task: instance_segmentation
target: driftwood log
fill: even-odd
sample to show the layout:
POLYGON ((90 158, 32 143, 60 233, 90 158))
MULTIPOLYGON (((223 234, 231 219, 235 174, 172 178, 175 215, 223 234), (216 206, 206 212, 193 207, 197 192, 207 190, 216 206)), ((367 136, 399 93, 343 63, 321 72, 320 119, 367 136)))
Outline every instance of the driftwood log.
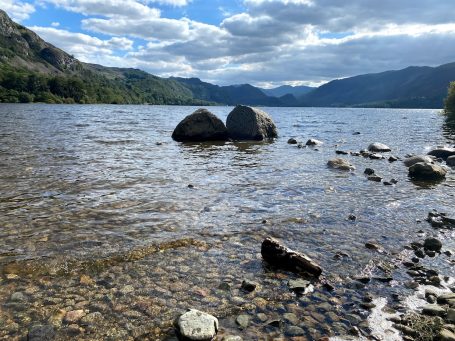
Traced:
POLYGON ((278 241, 270 237, 268 237, 262 242, 261 253, 264 260, 273 265, 278 267, 296 272, 304 272, 319 278, 322 272, 322 268, 309 257, 307 255, 292 250, 283 245, 278 241))

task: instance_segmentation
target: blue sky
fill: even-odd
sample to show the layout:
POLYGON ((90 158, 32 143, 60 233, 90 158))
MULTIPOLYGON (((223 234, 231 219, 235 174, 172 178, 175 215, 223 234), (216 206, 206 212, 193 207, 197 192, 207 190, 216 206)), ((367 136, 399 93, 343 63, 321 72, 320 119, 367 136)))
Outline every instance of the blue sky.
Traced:
POLYGON ((15 20, 35 31, 44 39, 72 54, 83 61, 111 66, 139 68, 160 76, 196 77, 218 84, 234 84, 247 83, 267 87, 288 84, 318 85, 332 79, 417 65, 434 66, 455 61, 455 19, 452 0, 352 0, 348 2, 336 0, 76 0, 0 0, 0 8, 4 10, 15 20))

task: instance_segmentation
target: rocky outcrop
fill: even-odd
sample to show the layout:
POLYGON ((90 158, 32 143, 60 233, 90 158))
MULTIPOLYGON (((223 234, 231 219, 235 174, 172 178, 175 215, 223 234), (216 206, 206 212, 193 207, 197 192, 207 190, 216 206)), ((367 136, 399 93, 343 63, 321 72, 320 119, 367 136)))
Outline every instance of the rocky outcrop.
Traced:
POLYGON ((278 136, 276 127, 271 117, 266 113, 256 108, 253 108, 248 106, 238 105, 230 113, 227 118, 226 124, 229 136, 230 137, 235 140, 263 140, 277 137, 278 136))
POLYGON ((210 341, 214 339, 218 331, 218 319, 211 315, 194 309, 190 309, 189 311, 180 316, 176 322, 176 327, 178 336, 182 340, 187 340, 210 341))
POLYGON ((193 113, 184 118, 176 127, 172 135, 173 139, 180 142, 189 142, 193 141, 197 142, 204 141, 214 141, 218 140, 222 141, 227 140, 228 136, 227 130, 223 122, 217 117, 206 109, 198 109, 193 113))
POLYGON ((374 143, 373 143, 368 146, 368 150, 371 152, 390 152, 391 150, 391 148, 386 145, 381 143, 376 142, 374 143))
POLYGON ((303 272, 318 277, 322 274, 322 268, 307 255, 292 250, 283 245, 278 241, 269 237, 262 242, 261 252, 263 259, 269 263, 278 267, 297 272, 303 272))
POLYGON ((449 157, 455 155, 455 150, 454 148, 450 148, 444 147, 442 148, 438 148, 434 149, 427 154, 430 155, 431 155, 437 158, 441 158, 445 160, 449 157))
POLYGON ((355 167, 346 160, 341 158, 336 158, 328 161, 327 164, 329 168, 337 169, 347 171, 355 170, 355 167))
POLYGON ((438 165, 434 164, 420 162, 413 165, 409 168, 409 176, 412 178, 422 180, 436 180, 444 178, 447 172, 444 168, 438 165))
POLYGON ((415 155, 417 156, 412 156, 407 158, 403 161, 406 167, 410 167, 417 163, 432 163, 434 160, 434 158, 430 156, 424 155, 415 155))

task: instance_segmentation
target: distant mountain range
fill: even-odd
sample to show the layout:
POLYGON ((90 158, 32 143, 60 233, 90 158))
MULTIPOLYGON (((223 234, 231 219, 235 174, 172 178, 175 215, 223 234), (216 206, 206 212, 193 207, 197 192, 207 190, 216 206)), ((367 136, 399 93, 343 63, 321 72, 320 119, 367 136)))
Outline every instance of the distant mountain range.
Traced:
POLYGON ((437 67, 411 67, 401 70, 356 76, 332 81, 317 88, 284 85, 273 89, 261 89, 248 84, 224 86, 220 86, 204 82, 197 78, 161 78, 136 69, 126 68, 114 68, 84 63, 56 47, 44 41, 34 32, 12 21, 5 12, 0 10, 0 102, 92 103, 204 105, 220 104, 225 105, 244 104, 258 106, 374 107, 433 108, 442 108, 449 83, 455 79, 455 62, 437 67))

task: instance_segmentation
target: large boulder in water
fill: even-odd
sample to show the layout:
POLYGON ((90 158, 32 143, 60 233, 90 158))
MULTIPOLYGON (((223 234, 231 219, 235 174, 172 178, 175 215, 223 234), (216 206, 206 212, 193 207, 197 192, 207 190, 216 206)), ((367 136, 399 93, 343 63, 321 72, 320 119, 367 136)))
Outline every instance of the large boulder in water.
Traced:
POLYGON ((444 178, 447 172, 444 168, 438 165, 434 164, 420 162, 413 165, 409 168, 409 176, 412 178, 422 180, 436 180, 444 178))
POLYGON ((230 113, 227 118, 226 124, 229 136, 230 137, 236 140, 262 140, 277 137, 277 129, 271 117, 266 113, 256 108, 253 108, 248 106, 238 105, 230 113))
POLYGON ((368 147, 368 151, 373 152, 390 152, 391 150, 391 148, 386 145, 381 143, 376 142, 371 144, 368 147))
POLYGON ((189 142, 193 141, 197 142, 204 141, 225 141, 228 137, 227 129, 223 122, 217 117, 206 109, 198 109, 193 113, 184 118, 176 127, 172 135, 173 139, 180 142, 189 142))
POLYGON ((441 148, 437 148, 429 152, 428 154, 437 158, 441 158, 445 160, 450 156, 455 155, 455 150, 454 148, 450 148, 445 147, 441 148))

